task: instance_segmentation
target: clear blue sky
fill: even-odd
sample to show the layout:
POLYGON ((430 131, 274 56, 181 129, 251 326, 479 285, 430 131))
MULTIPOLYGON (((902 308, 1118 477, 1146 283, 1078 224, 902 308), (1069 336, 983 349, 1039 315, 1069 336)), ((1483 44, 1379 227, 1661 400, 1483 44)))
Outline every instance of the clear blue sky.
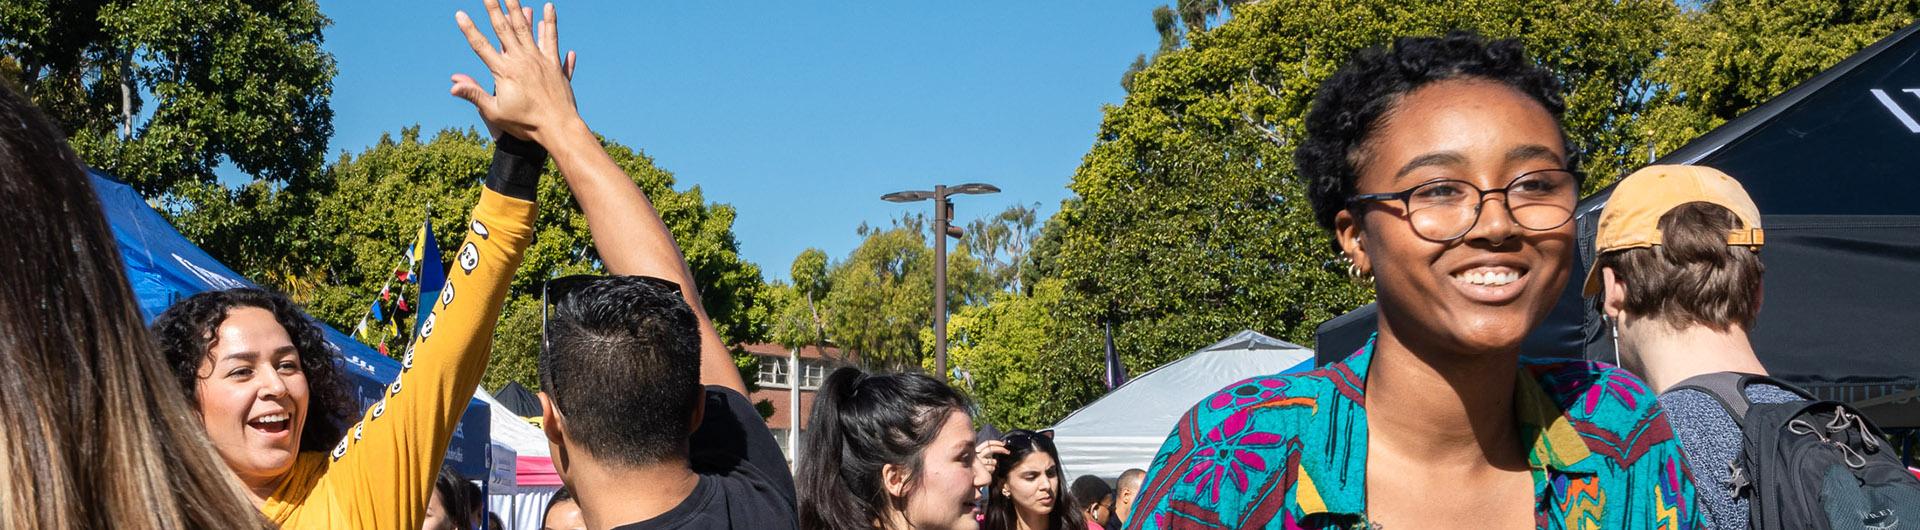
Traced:
MULTIPOLYGON (((734 228, 744 257, 762 267, 767 279, 786 279, 792 258, 807 247, 819 247, 838 260, 860 242, 853 230, 863 222, 881 225, 904 212, 930 210, 930 203, 891 204, 877 198, 887 192, 971 181, 996 183, 1005 193, 956 199, 957 218, 965 221, 1015 205, 1039 203, 1045 216, 1057 210, 1072 174, 1097 133, 1102 105, 1122 101, 1119 78, 1135 56, 1157 46, 1150 13, 1168 0, 1111 2, 1035 2, 984 4, 968 2, 557 2, 562 47, 579 51, 576 97, 589 125, 605 136, 644 150, 678 178, 678 189, 699 185, 708 201, 732 204, 739 214, 734 228)), ((386 133, 418 122, 427 135, 444 127, 481 126, 468 104, 447 94, 449 74, 463 71, 490 85, 484 68, 461 39, 453 21, 453 11, 482 12, 480 2, 322 2, 321 9, 333 20, 324 45, 339 61, 331 105, 335 113, 329 160, 344 151, 357 153, 386 133)))

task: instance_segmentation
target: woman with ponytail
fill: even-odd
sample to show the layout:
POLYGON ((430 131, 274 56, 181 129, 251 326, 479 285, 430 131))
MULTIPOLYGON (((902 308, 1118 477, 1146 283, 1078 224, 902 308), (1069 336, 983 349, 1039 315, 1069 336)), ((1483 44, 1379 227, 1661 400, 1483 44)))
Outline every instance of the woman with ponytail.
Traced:
POLYGON ((975 445, 968 400, 944 383, 922 374, 866 374, 855 368, 841 368, 830 375, 818 392, 804 441, 799 474, 800 527, 804 530, 883 529, 978 529, 978 489, 989 484, 996 455, 1006 453, 1005 444, 996 440, 975 445))
POLYGON ((1067 489, 1052 431, 1014 430, 1003 437, 1007 452, 994 458, 996 463, 989 490, 989 497, 985 510, 984 529, 989 530, 1080 530, 1089 528, 1081 512, 1081 507, 1072 492, 1067 489))

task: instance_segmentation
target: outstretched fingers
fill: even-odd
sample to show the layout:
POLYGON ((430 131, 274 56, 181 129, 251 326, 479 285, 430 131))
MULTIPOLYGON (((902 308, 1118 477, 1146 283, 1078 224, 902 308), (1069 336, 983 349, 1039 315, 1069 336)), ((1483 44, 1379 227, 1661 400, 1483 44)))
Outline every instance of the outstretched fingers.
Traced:
POLYGON ((514 34, 507 16, 503 12, 499 0, 484 0, 484 4, 487 9, 490 23, 494 31, 495 36, 500 40, 500 53, 510 55, 517 51, 519 43, 513 38, 514 34))
POLYGON ((471 19, 464 11, 456 11, 456 23, 470 46, 475 53, 490 70, 498 70, 499 53, 488 39, 476 28, 471 19))
MULTIPOLYGON (((507 13, 518 14, 509 18, 508 25, 515 42, 515 47, 512 53, 538 49, 532 36, 529 20, 531 19, 531 10, 521 6, 518 0, 506 0, 507 13)), ((502 41, 507 40, 507 36, 501 35, 502 41)))
POLYGON ((544 57, 554 57, 557 52, 558 35, 555 5, 549 2, 544 5, 543 12, 543 17, 538 27, 537 40, 544 57))

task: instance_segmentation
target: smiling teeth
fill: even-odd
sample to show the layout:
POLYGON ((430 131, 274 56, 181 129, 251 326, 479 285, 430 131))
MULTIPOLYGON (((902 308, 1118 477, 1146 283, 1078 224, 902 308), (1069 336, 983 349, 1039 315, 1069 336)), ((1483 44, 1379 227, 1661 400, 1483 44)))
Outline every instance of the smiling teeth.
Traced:
POLYGON ((255 420, 258 423, 273 423, 285 421, 290 418, 284 414, 276 414, 263 417, 255 420))
POLYGON ((1518 280, 1520 274, 1516 272, 1494 272, 1470 271, 1454 276, 1458 279, 1467 283, 1478 285, 1499 286, 1509 284, 1518 280))

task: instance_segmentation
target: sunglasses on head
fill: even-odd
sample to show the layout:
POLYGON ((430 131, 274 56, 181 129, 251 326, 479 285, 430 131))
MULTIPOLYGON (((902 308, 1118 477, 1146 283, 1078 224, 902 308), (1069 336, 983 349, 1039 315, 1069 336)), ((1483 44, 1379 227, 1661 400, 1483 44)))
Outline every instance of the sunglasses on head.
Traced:
POLYGON ((1021 444, 1022 445, 1028 444, 1035 440, 1044 438, 1047 442, 1051 443, 1055 432, 1051 429, 1041 431, 1021 430, 1012 431, 1002 437, 1002 441, 1009 445, 1021 444))

